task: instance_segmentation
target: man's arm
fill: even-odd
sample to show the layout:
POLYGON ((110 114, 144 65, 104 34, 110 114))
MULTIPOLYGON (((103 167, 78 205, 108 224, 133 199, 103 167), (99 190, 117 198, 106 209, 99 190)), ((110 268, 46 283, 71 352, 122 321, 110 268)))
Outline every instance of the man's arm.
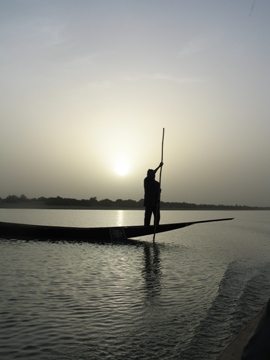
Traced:
POLYGON ((163 166, 163 162, 160 162, 159 166, 154 170, 155 174, 158 170, 158 169, 162 167, 163 166))

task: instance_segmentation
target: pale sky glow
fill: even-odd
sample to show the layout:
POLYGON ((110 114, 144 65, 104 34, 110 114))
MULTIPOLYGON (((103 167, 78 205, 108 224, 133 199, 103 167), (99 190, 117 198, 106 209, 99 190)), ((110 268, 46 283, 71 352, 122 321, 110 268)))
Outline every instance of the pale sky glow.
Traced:
POLYGON ((166 201, 242 205, 270 206, 270 168, 269 164, 270 138, 270 4, 269 0, 256 0, 252 0, 24 0, 0 0, 0 197, 24 194, 28 197, 56 196, 82 198, 139 199, 143 198, 143 180, 148 169, 158 166, 161 156, 162 127, 165 127, 164 164, 162 175, 162 200, 166 201))

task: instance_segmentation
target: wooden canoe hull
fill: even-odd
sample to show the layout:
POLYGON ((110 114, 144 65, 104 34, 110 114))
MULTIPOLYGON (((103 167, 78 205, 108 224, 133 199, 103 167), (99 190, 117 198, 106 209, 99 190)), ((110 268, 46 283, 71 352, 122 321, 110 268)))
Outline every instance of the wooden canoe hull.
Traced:
POLYGON ((189 226, 194 224, 221 221, 231 220, 234 218, 225 218, 221 219, 216 219, 187 222, 166 224, 160 224, 155 231, 154 226, 132 226, 110 227, 92 227, 88 228, 78 227, 51 226, 22 224, 4 222, 0 222, 0 237, 4 239, 54 240, 83 241, 120 241, 152 234, 169 231, 189 226))

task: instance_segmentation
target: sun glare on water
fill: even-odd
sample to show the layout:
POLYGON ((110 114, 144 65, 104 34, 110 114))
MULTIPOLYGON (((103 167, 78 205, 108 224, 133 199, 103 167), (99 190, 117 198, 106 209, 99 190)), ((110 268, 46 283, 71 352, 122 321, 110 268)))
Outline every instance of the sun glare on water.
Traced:
POLYGON ((127 175, 130 169, 130 165, 128 160, 125 156, 121 156, 119 157, 118 157, 115 163, 115 167, 114 169, 117 175, 122 176, 123 176, 127 175))

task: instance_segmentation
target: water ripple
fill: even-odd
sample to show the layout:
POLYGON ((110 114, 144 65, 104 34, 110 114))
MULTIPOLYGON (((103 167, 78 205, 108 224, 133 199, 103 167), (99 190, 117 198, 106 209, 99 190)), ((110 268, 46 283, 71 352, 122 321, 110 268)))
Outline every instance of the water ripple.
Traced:
POLYGON ((221 225, 213 225, 214 235, 206 227, 186 229, 169 237, 161 234, 155 247, 150 240, 138 246, 84 244, 13 241, 0 241, 0 358, 7 360, 15 359, 40 360, 63 359, 69 360, 152 359, 212 360, 266 300, 270 290, 268 282, 270 271, 268 228, 258 234, 254 242, 254 231, 241 239, 238 236, 246 224, 242 221, 235 237, 235 225, 231 227, 231 233, 221 225))

